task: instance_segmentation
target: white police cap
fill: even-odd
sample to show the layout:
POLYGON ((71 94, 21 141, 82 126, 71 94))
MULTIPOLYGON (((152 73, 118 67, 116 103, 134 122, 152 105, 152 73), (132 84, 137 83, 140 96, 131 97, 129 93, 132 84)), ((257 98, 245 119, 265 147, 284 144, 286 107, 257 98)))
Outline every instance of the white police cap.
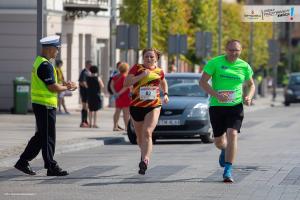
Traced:
POLYGON ((40 40, 41 45, 44 46, 49 46, 60 47, 61 45, 60 40, 60 36, 56 35, 51 36, 45 37, 40 40))

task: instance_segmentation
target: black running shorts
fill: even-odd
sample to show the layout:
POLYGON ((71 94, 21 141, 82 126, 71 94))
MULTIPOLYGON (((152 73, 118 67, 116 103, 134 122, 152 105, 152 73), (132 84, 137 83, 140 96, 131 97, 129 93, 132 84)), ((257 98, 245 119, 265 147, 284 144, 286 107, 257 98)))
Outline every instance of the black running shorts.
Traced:
POLYGON ((210 120, 212 127, 214 135, 214 137, 219 137, 223 135, 227 130, 229 128, 235 129, 239 132, 242 125, 242 123, 244 116, 243 105, 242 103, 234 106, 211 106, 209 109, 210 120))
POLYGON ((159 107, 161 106, 153 107, 140 107, 130 106, 130 114, 134 121, 135 121, 139 122, 144 121, 145 116, 154 109, 159 107))

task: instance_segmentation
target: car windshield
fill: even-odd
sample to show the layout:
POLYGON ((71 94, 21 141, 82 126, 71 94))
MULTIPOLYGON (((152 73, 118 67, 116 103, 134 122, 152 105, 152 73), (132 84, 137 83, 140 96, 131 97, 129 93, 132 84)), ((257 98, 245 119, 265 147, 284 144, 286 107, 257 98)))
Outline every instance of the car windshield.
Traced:
POLYGON ((189 78, 183 77, 175 77, 169 78, 171 77, 166 77, 169 89, 169 96, 179 96, 198 97, 206 97, 208 96, 199 85, 199 77, 193 77, 189 78))
POLYGON ((300 85, 300 75, 292 75, 290 78, 290 85, 300 85))

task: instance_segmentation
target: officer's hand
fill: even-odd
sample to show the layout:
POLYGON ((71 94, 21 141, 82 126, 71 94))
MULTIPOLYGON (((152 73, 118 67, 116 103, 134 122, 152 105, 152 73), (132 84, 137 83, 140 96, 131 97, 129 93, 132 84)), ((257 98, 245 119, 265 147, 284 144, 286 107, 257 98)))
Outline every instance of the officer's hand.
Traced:
POLYGON ((77 84, 75 82, 71 82, 71 90, 73 91, 77 89, 77 84))
POLYGON ((75 82, 69 81, 65 83, 67 84, 66 85, 68 89, 68 90, 73 91, 77 89, 77 86, 75 82))

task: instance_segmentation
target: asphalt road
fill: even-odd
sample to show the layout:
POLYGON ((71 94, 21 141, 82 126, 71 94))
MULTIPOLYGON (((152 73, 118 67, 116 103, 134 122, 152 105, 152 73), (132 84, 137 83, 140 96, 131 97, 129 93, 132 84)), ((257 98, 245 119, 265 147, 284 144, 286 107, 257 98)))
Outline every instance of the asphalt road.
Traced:
POLYGON ((211 144, 203 144, 199 140, 177 141, 160 141, 154 147, 153 155, 150 164, 150 168, 145 176, 137 175, 138 163, 140 157, 137 146, 126 143, 107 145, 91 149, 58 155, 57 159, 61 167, 69 170, 70 175, 66 177, 49 177, 45 176, 46 171, 42 167, 42 160, 32 161, 32 165, 39 173, 35 176, 27 176, 11 168, 0 168, 0 200, 13 199, 48 200, 52 199, 71 200, 81 199, 130 200, 170 199, 174 200, 191 199, 211 200, 216 199, 237 199, 241 200, 248 199, 258 200, 263 199, 282 199, 286 200, 293 199, 300 199, 300 150, 299 146, 300 136, 300 105, 293 105, 287 108, 282 106, 269 108, 247 113, 242 131, 239 138, 239 151, 233 174, 236 181, 234 184, 223 184, 222 179, 222 171, 217 162, 219 151, 211 144))

